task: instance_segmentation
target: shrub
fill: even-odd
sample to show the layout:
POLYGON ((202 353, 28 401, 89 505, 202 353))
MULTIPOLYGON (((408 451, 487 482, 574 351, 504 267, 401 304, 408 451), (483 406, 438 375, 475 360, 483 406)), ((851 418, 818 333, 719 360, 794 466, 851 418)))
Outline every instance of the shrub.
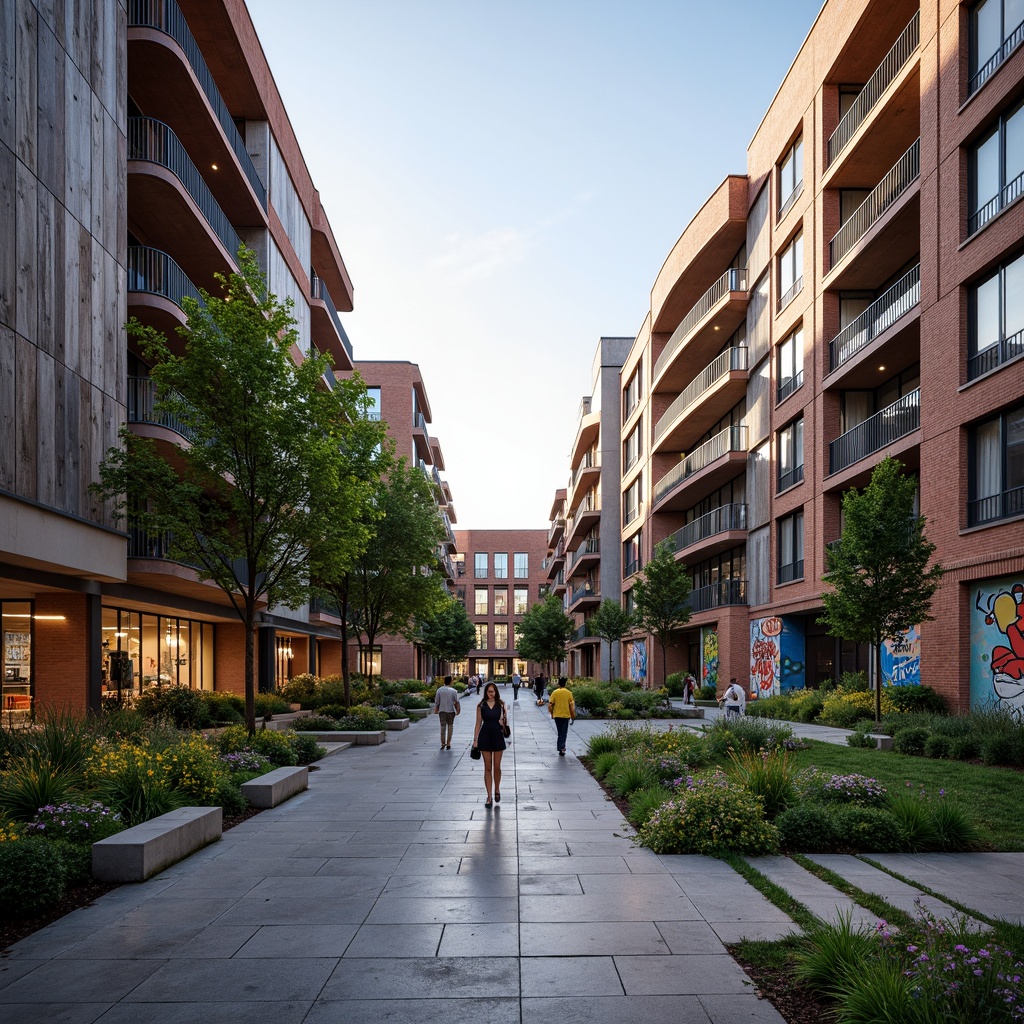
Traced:
POLYGON ((713 855, 728 851, 752 854, 772 854, 779 850, 779 833, 776 827, 764 819, 762 806, 759 800, 743 788, 718 779, 696 780, 691 787, 669 800, 652 814, 638 832, 639 842, 657 854, 700 854, 713 855))
POLYGON ((904 792, 893 794, 886 805, 888 810, 898 823, 903 834, 904 848, 909 852, 925 852, 939 849, 939 838, 930 808, 926 802, 913 793, 904 792))
POLYGON ((767 818, 772 821, 795 800, 794 779, 798 769, 789 751, 770 751, 730 750, 729 755, 730 764, 728 770, 729 776, 761 800, 767 818))
POLYGON ((291 710, 290 703, 279 694, 267 692, 256 693, 254 699, 256 717, 271 717, 275 714, 286 714, 291 710))
POLYGON ((893 750, 898 753, 915 756, 923 756, 926 742, 930 734, 928 728, 918 727, 910 727, 897 730, 893 739, 893 750))
POLYGON ((338 718, 320 713, 313 715, 307 716, 297 720, 293 723, 293 729, 297 732, 318 732, 341 731, 342 727, 338 718))
POLYGON ((3 909, 3 915, 14 918, 28 916, 56 903, 63 897, 67 883, 67 871, 64 860, 57 845, 38 838, 27 837, 0 843, 0 905, 3 909))
POLYGON ((192 736, 169 747, 153 756, 171 787, 181 793, 186 803, 193 806, 209 806, 218 804, 217 797, 221 779, 227 775, 214 748, 199 736, 192 736))
POLYGON ((877 746, 877 742, 873 736, 867 731, 855 731, 846 737, 848 746, 857 748, 872 749, 877 746))
POLYGON ((602 780, 619 761, 621 757, 620 753, 614 750, 610 750, 598 754, 594 759, 592 767, 592 771, 594 775, 598 780, 602 780))
POLYGON ((108 837, 125 828, 119 814, 96 800, 86 803, 64 803, 42 807, 25 827, 25 835, 37 835, 46 839, 59 839, 74 843, 93 843, 108 837))
POLYGON ((298 704, 304 709, 310 709, 316 693, 317 678, 311 673, 303 673, 289 680, 278 688, 277 693, 289 704, 298 704))
POLYGON ((432 707, 431 701, 419 694, 407 693, 400 697, 400 703, 403 708, 407 710, 420 710, 432 707))
POLYGON ((655 811, 672 796, 672 791, 660 785, 652 785, 636 791, 630 797, 628 819, 636 828, 642 826, 655 811))
POLYGON ((669 697, 676 698, 681 698, 685 696, 685 681, 688 673, 679 672, 671 673, 667 676, 665 688, 669 697))
POLYGON ((635 757, 625 757, 618 760, 607 773, 605 781, 616 796, 625 797, 636 791, 643 789, 655 784, 657 780, 655 774, 646 759, 635 757))
POLYGON ((226 725, 244 722, 245 704, 244 698, 236 694, 224 692, 201 691, 201 697, 206 707, 206 721, 212 725, 226 725))
POLYGON ((936 715, 943 715, 948 714, 948 706, 944 698, 932 688, 926 685, 908 685, 886 687, 894 711, 902 713, 913 712, 924 712, 936 715))
POLYGON ((203 727, 209 723, 209 708, 200 691, 193 690, 185 686, 171 685, 164 685, 150 688, 141 694, 136 703, 136 709, 148 718, 164 718, 171 722, 176 728, 189 730, 203 727))
POLYGON ((926 738, 923 752, 926 757, 937 759, 949 759, 950 753, 953 741, 949 736, 937 733, 933 733, 926 738))
POLYGON ((932 805, 934 827, 939 838, 939 849, 943 851, 963 851, 977 848, 981 839, 980 833, 966 810, 958 802, 945 798, 932 805))
POLYGON ((821 690, 804 689, 792 691, 790 698, 794 720, 806 723, 814 722, 820 715, 823 710, 825 695, 821 690))
POLYGON ((386 728, 387 716, 377 709, 367 705, 359 704, 349 709, 348 714, 338 720, 340 729, 350 731, 379 731, 386 728))
POLYGON ((972 734, 952 737, 949 754, 951 759, 962 761, 977 760, 981 755, 981 741, 979 737, 972 734))
POLYGON ((711 685, 703 685, 698 688, 695 699, 707 701, 715 701, 717 698, 717 692, 715 686, 711 685))
POLYGON ((869 680, 866 672, 862 671, 842 672, 838 685, 835 689, 847 692, 869 692, 869 680))
POLYGON ((181 806, 183 802, 180 794, 175 792, 158 756, 146 741, 137 743, 128 739, 112 744, 99 744, 85 766, 86 779, 94 785, 100 799, 119 813, 126 826, 133 826, 181 806))
POLYGON ((885 802, 887 794, 885 787, 875 779, 855 773, 843 775, 825 774, 813 768, 799 776, 798 785, 799 791, 805 798, 823 803, 844 804, 855 804, 861 806, 882 806, 885 802))
POLYGON ((65 708, 46 708, 39 717, 40 728, 30 734, 29 742, 38 759, 49 763, 56 772, 72 777, 78 774, 89 755, 96 737, 94 723, 82 715, 65 708))
POLYGON ((792 739, 792 731, 790 727, 756 719, 746 718, 729 719, 721 717, 704 730, 712 760, 726 757, 730 749, 758 751, 763 750, 771 750, 785 745, 786 741, 792 739))
POLYGON ((220 753, 219 760, 230 774, 241 774, 255 776, 267 773, 271 767, 271 762, 263 755, 251 749, 246 748, 228 753, 220 753))
POLYGON ((574 702, 577 708, 584 708, 597 717, 603 715, 607 712, 610 698, 608 690, 597 686, 581 685, 573 690, 574 702))
POLYGON ((811 931, 804 946, 795 955, 795 977, 812 989, 835 997, 849 980, 862 974, 868 961, 877 951, 874 933, 864 926, 853 926, 851 911, 841 913, 836 924, 822 923, 811 931))
POLYGON ((837 844, 862 852, 893 852, 903 849, 903 834, 898 822, 886 809, 849 804, 833 808, 832 819, 837 844))
POLYGON ((624 709, 631 711, 638 715, 646 717, 654 716, 665 707, 665 698, 660 691, 633 690, 628 692, 620 692, 619 700, 624 709))
POLYGON ((16 821, 30 821, 43 806, 61 804, 70 790, 70 779, 49 762, 31 755, 11 763, 10 767, 0 775, 0 810, 16 821))
POLYGON ((617 751, 619 748, 619 742, 609 733, 600 733, 591 737, 588 743, 588 756, 595 757, 600 754, 610 751, 617 751))
POLYGON ((1016 735, 1011 733, 993 733, 982 739, 980 755, 985 764, 991 766, 1016 766, 1021 763, 1020 754, 1020 744, 1016 735))
POLYGON ((775 823, 780 831, 782 847, 793 852, 819 853, 832 851, 835 845, 833 820, 828 808, 822 805, 813 803, 800 803, 785 810, 775 819, 775 823))
POLYGON ((287 733, 264 729, 259 729, 250 737, 244 726, 233 726, 224 730, 217 739, 217 745, 221 753, 229 753, 251 749, 267 758, 274 767, 292 766, 296 764, 296 757, 287 733))
POLYGON ((319 745, 313 737, 300 735, 296 733, 289 733, 289 739, 293 751, 299 765, 307 765, 324 757, 327 752, 325 748, 319 745))
MULTIPOLYGON (((856 722, 864 718, 874 718, 875 696, 872 692, 839 688, 824 695, 819 719, 823 723, 838 728, 852 728, 856 722)), ((883 716, 891 712, 891 701, 889 695, 891 688, 881 690, 881 708, 883 716)))

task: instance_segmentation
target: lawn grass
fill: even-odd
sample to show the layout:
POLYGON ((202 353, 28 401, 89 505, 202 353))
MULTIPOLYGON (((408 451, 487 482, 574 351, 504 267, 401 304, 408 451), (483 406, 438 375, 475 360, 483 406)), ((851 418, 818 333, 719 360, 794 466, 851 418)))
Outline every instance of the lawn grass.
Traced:
POLYGON ((922 787, 930 796, 937 797, 942 790, 969 810, 982 835, 983 846, 987 849, 1006 852, 1024 852, 1024 819, 1020 809, 1024 800, 1024 772, 948 760, 937 760, 868 749, 847 747, 808 739, 809 748, 798 753, 800 767, 816 767, 822 771, 837 774, 857 773, 875 778, 891 792, 909 785, 915 791, 922 787))

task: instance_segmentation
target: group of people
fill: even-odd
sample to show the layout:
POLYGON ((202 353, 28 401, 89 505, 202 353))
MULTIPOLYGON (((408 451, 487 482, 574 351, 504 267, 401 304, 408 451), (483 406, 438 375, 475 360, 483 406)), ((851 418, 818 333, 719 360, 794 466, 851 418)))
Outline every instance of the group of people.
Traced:
MULTIPOLYGON (((506 739, 510 732, 506 706, 494 682, 487 682, 476 710, 472 745, 483 761, 485 794, 485 808, 501 802, 500 784, 502 755, 507 746, 506 739)), ((452 685, 451 676, 445 676, 443 683, 435 692, 433 712, 439 716, 441 751, 450 750, 455 718, 462 713, 458 692, 452 685)), ((569 724, 575 720, 575 705, 565 677, 560 677, 549 703, 549 713, 556 726, 556 748, 559 756, 565 756, 569 724)), ((537 676, 538 706, 543 704, 541 682, 544 676, 537 676)), ((514 699, 518 699, 518 687, 513 681, 514 699)))

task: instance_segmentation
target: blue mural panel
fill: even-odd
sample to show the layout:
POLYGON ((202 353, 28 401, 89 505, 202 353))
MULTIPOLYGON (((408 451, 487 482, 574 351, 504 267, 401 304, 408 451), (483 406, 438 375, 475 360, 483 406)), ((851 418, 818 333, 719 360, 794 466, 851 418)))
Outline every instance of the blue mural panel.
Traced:
POLYGON ((804 688, 806 684, 806 649, 803 617, 783 617, 783 630, 781 635, 780 682, 782 692, 804 688))
POLYGON ((881 652, 881 666, 883 685, 899 686, 920 685, 921 681, 920 670, 921 636, 920 626, 912 626, 897 640, 888 639, 883 642, 881 652))
POLYGON ((646 679, 647 671, 647 657, 646 640, 633 640, 630 645, 629 655, 630 679, 635 682, 641 682, 646 679))
POLYGON ((750 686, 752 699, 774 695, 805 687, 805 639, 802 619, 773 616, 750 621, 751 637, 750 686))
POLYGON ((972 585, 971 626, 970 693, 971 708, 997 705, 1009 708, 1018 714, 1024 713, 1024 579, 1019 575, 986 580, 972 585))

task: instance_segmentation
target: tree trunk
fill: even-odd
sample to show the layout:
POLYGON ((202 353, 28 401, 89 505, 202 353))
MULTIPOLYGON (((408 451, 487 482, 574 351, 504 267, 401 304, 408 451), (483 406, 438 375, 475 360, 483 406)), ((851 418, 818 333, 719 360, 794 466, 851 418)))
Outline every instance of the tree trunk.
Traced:
POLYGON ((876 725, 880 724, 882 715, 881 712, 881 697, 882 681, 881 658, 881 640, 874 646, 875 678, 875 717, 876 725))
POLYGON ((247 732, 251 737, 255 732, 255 602, 247 597, 245 609, 245 648, 244 663, 245 685, 245 721, 247 732))
POLYGON ((663 659, 663 684, 664 686, 667 679, 667 643, 661 643, 663 659))
POLYGON ((348 621, 347 617, 348 605, 347 597, 343 599, 337 598, 340 623, 339 631, 342 643, 341 658, 341 670, 343 681, 344 702, 346 709, 351 708, 351 692, 348 638, 348 621))

